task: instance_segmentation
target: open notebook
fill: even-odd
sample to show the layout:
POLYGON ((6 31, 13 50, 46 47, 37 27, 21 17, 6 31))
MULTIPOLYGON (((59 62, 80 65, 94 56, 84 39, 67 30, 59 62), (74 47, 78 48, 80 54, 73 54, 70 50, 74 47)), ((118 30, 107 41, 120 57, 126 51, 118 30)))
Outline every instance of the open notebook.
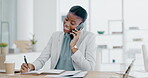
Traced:
POLYGON ((60 77, 64 78, 62 77, 66 78, 64 77, 68 78, 66 77, 71 78, 84 78, 88 72, 87 71, 83 71, 77 70, 79 71, 66 71, 58 75, 47 75, 44 77, 59 77, 62 78, 60 77))
POLYGON ((23 73, 21 74, 60 74, 64 72, 64 70, 40 70, 38 71, 31 71, 23 73))
POLYGON ((45 74, 46 76, 44 77, 69 77, 82 78, 86 76, 87 72, 88 71, 79 71, 81 70, 75 71, 68 71, 62 70, 58 70, 52 69, 54 70, 47 70, 46 72, 46 70, 32 71, 24 73, 21 74, 45 74))

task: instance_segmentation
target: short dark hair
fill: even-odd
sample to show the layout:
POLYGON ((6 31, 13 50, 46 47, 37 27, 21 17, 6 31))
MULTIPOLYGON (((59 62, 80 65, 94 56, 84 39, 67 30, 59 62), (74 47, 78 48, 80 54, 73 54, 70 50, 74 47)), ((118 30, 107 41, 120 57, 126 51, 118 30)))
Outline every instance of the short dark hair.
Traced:
POLYGON ((82 22, 86 22, 85 21, 87 18, 87 13, 85 9, 80 6, 72 6, 74 7, 70 7, 72 8, 68 11, 74 13, 75 15, 82 18, 82 22))

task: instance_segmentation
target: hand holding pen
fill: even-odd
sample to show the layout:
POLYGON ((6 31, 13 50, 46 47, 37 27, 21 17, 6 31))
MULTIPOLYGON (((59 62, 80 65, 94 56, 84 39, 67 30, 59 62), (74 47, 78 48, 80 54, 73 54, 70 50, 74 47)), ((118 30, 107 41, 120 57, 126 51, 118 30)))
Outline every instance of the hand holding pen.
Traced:
POLYGON ((27 59, 24 55, 24 60, 25 64, 24 62, 21 66, 20 72, 23 73, 34 70, 35 69, 34 65, 27 62, 27 59))
POLYGON ((24 55, 24 60, 27 65, 28 69, 28 73, 30 70, 29 65, 28 65, 26 57, 24 55))

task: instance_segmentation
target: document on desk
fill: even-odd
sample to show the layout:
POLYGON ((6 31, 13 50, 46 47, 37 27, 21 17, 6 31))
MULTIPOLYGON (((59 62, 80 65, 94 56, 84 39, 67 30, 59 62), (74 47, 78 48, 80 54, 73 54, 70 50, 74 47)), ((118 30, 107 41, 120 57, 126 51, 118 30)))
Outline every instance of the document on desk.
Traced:
POLYGON ((87 73, 87 71, 66 71, 61 74, 57 75, 47 75, 44 77, 85 77, 85 76, 87 73))
POLYGON ((129 75, 135 77, 145 77, 143 78, 148 77, 148 72, 144 71, 134 71, 129 74, 129 75))
POLYGON ((24 73, 21 74, 60 74, 66 70, 40 70, 38 71, 32 71, 24 73))

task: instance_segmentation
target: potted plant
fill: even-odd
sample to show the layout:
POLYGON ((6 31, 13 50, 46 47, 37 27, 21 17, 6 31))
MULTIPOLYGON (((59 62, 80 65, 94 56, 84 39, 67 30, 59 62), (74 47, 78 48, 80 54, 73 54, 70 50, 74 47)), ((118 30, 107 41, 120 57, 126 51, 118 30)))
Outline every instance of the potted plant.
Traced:
POLYGON ((35 34, 32 35, 31 43, 32 47, 32 51, 36 51, 36 45, 34 45, 38 42, 37 41, 35 38, 35 34))
POLYGON ((0 43, 0 50, 1 48, 0 52, 1 50, 0 54, 5 55, 6 55, 6 47, 9 45, 6 43, 0 43))

